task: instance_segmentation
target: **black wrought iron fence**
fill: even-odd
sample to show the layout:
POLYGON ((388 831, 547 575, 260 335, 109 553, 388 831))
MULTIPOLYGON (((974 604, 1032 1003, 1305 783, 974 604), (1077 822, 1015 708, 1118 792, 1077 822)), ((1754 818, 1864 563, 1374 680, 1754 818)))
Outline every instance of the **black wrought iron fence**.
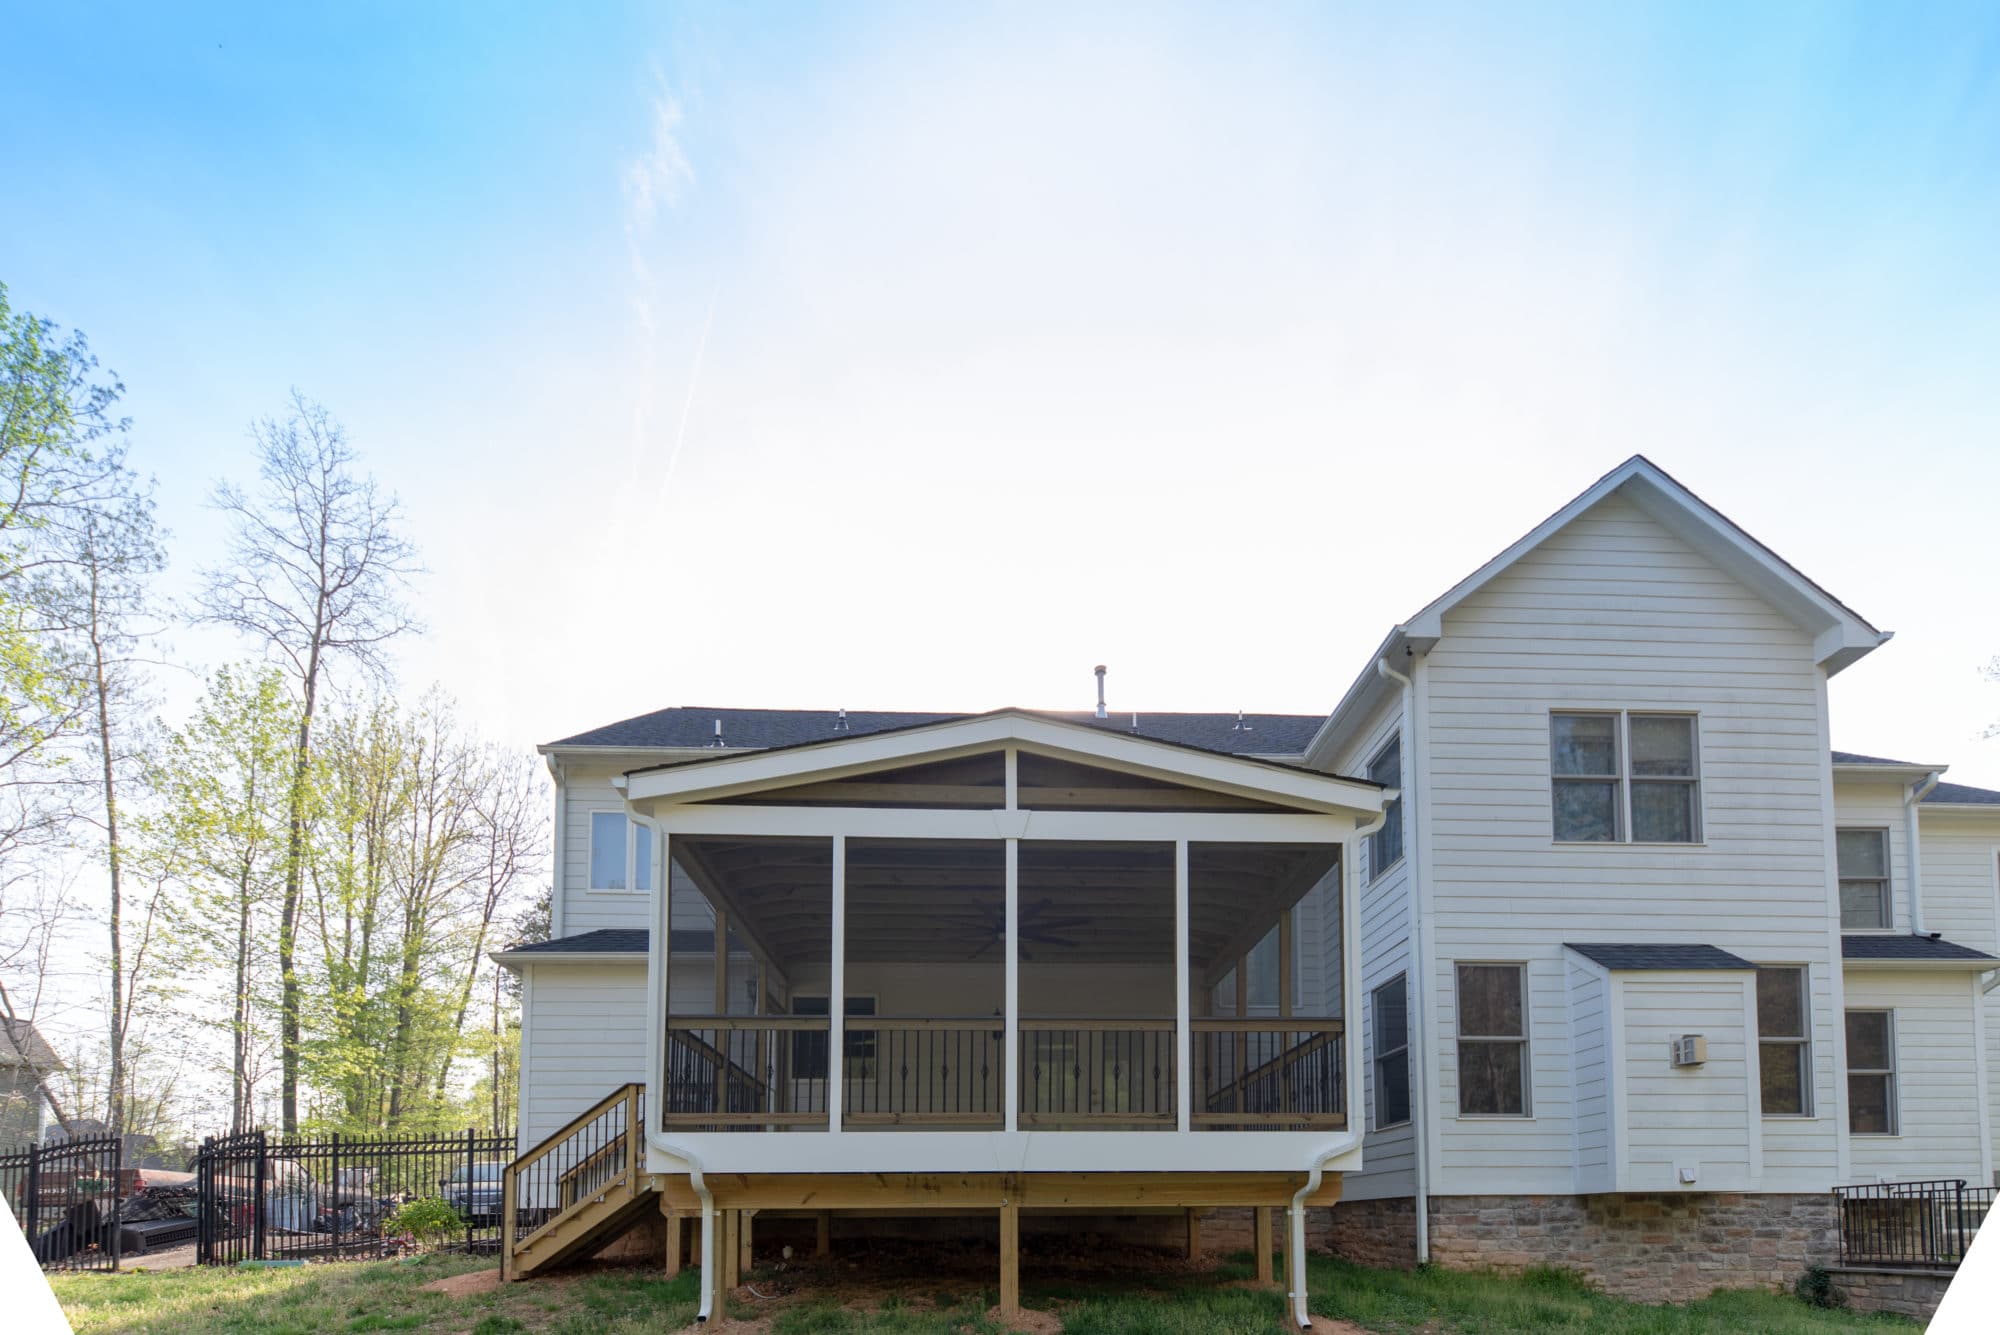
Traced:
POLYGON ((1995 1187, 1970 1187, 1961 1179, 1878 1183, 1834 1188, 1842 1264, 1954 1268, 1963 1259, 1974 1235, 1995 1205, 1995 1187))
POLYGON ((245 1260, 332 1259, 391 1254, 413 1241, 395 1225, 400 1206, 431 1197, 449 1206, 461 1222, 448 1241, 472 1251, 498 1250, 501 1236, 503 1175, 516 1150, 514 1134, 467 1132, 407 1138, 277 1138, 260 1131, 206 1140, 196 1160, 198 1202, 197 1261, 202 1264, 229 1264, 245 1260))
POLYGON ((0 1153, 0 1186, 38 1261, 46 1269, 117 1270, 121 1252, 120 1209, 130 1185, 117 1138, 109 1135, 71 1139, 46 1145, 30 1145, 0 1153))

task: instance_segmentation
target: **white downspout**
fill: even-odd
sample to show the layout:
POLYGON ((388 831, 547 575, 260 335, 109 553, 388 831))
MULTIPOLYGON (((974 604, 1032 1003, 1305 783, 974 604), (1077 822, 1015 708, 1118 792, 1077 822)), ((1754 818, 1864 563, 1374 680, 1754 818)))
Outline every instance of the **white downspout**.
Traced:
POLYGON ((1419 863, 1422 847, 1412 815, 1410 797, 1415 787, 1411 781, 1415 763, 1414 686, 1412 679, 1391 666, 1386 656, 1376 660, 1378 674, 1402 686, 1401 731, 1413 744, 1404 747, 1403 761, 1405 768, 1403 788, 1404 856, 1410 907, 1409 951, 1412 959, 1407 974, 1411 999, 1416 1002, 1416 1033, 1410 1046, 1417 1059, 1411 1063, 1411 1123, 1416 1263, 1422 1265, 1429 1261, 1428 1214, 1428 1160, 1424 1127, 1419 1119, 1430 1111, 1424 1096, 1425 1050, 1421 1045, 1428 1041, 1424 1022, 1429 981, 1422 965, 1420 948, 1419 863))
POLYGON ((1904 801, 1906 820, 1906 857, 1910 927, 1912 935, 1921 936, 1927 935, 1922 908, 1919 807, 1922 800, 1938 785, 1942 771, 1933 771, 1924 778, 1907 786, 1904 801))
POLYGON ((1289 1245, 1286 1250, 1290 1268, 1287 1277, 1288 1293, 1296 1325, 1302 1330, 1309 1330, 1311 1325, 1307 1307, 1308 1300, 1305 1249, 1305 1202, 1321 1185, 1324 1161, 1348 1149, 1350 1145, 1338 1145, 1322 1149, 1313 1156, 1305 1185, 1294 1195, 1288 1214, 1289 1245))

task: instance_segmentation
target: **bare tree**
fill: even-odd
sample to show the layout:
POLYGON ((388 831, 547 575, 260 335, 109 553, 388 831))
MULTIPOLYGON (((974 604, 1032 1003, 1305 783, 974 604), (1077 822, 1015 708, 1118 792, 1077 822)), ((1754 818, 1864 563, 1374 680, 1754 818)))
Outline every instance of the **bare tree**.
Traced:
POLYGON ((204 572, 198 619, 234 628, 257 641, 286 667, 299 692, 301 706, 293 757, 284 878, 279 924, 281 1120, 285 1132, 297 1130, 301 996, 295 962, 304 875, 307 807, 315 716, 325 672, 340 660, 380 674, 385 644, 416 627, 401 598, 403 585, 418 569, 414 548, 401 534, 398 502, 355 471, 356 458, 341 427, 324 408, 294 390, 288 415, 253 426, 262 484, 254 495, 226 483, 217 487, 213 503, 231 521, 231 538, 225 565, 204 572))

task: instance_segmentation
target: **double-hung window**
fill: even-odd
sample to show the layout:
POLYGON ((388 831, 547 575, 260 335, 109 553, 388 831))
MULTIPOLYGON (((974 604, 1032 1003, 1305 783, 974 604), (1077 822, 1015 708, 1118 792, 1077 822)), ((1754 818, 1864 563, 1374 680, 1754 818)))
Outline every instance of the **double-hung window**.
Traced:
POLYGON ((1378 1130, 1410 1121, 1409 1048, 1406 975, 1400 975, 1376 987, 1371 994, 1375 1125, 1378 1130))
POLYGON ((1859 1135, 1897 1135, 1897 1110, 1893 1012, 1885 1010, 1850 1010, 1845 1014, 1850 1132, 1859 1135))
MULTIPOLYGON (((1385 809, 1382 825, 1369 839, 1369 871, 1371 882, 1404 857, 1403 803, 1400 796, 1385 809)), ((1369 764, 1367 777, 1373 781, 1398 790, 1402 788, 1400 737, 1390 741, 1369 764)))
POLYGON ((1811 1069, 1807 969, 1801 966, 1768 966, 1757 969, 1756 981, 1762 1112, 1764 1116, 1803 1116, 1811 1114, 1811 1069))
POLYGON ((1629 711, 1563 712, 1551 714, 1551 763, 1553 834, 1558 842, 1694 843, 1701 839, 1698 730, 1695 715, 1629 711))
POLYGON ((1843 828, 1836 831, 1836 848, 1841 910, 1842 930, 1886 930, 1892 926, 1890 895, 1888 831, 1883 828, 1843 828))
POLYGON ((1518 964, 1460 964, 1456 966, 1458 1042, 1458 1100, 1460 1116, 1525 1116, 1529 1114, 1527 1020, 1524 965, 1518 964))
POLYGON ((592 813, 590 831, 590 888, 594 890, 651 890, 652 838, 648 830, 629 821, 621 811, 598 811, 592 813))

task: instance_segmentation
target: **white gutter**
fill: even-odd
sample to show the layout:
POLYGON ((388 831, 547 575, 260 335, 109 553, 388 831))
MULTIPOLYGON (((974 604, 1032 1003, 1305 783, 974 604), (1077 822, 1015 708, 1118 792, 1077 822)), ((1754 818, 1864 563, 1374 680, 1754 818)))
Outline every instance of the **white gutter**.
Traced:
MULTIPOLYGON (((1420 958, 1420 843, 1411 816, 1410 794, 1418 787, 1407 772, 1402 786, 1405 874, 1408 882, 1410 967, 1406 972, 1408 994, 1417 1004, 1417 1032, 1408 1044, 1418 1059, 1411 1063, 1411 1132, 1413 1155, 1413 1192, 1416 1260, 1419 1265, 1429 1262, 1428 1213, 1428 1160, 1424 1128, 1418 1118, 1429 1113, 1424 1087, 1425 1051, 1428 1029, 1424 1022, 1428 989, 1423 982, 1428 976, 1420 958)), ((1386 656, 1375 660, 1379 675, 1401 684, 1402 698, 1400 732, 1414 740, 1414 684, 1411 678, 1393 668, 1386 656)), ((1402 761, 1413 772, 1415 746, 1404 746, 1402 761)))
POLYGON ((1910 926, 1912 935, 1927 936, 1922 908, 1919 807, 1924 797, 1935 788, 1941 777, 1941 771, 1934 770, 1906 787, 1904 803, 1906 819, 1906 857, 1910 926))

